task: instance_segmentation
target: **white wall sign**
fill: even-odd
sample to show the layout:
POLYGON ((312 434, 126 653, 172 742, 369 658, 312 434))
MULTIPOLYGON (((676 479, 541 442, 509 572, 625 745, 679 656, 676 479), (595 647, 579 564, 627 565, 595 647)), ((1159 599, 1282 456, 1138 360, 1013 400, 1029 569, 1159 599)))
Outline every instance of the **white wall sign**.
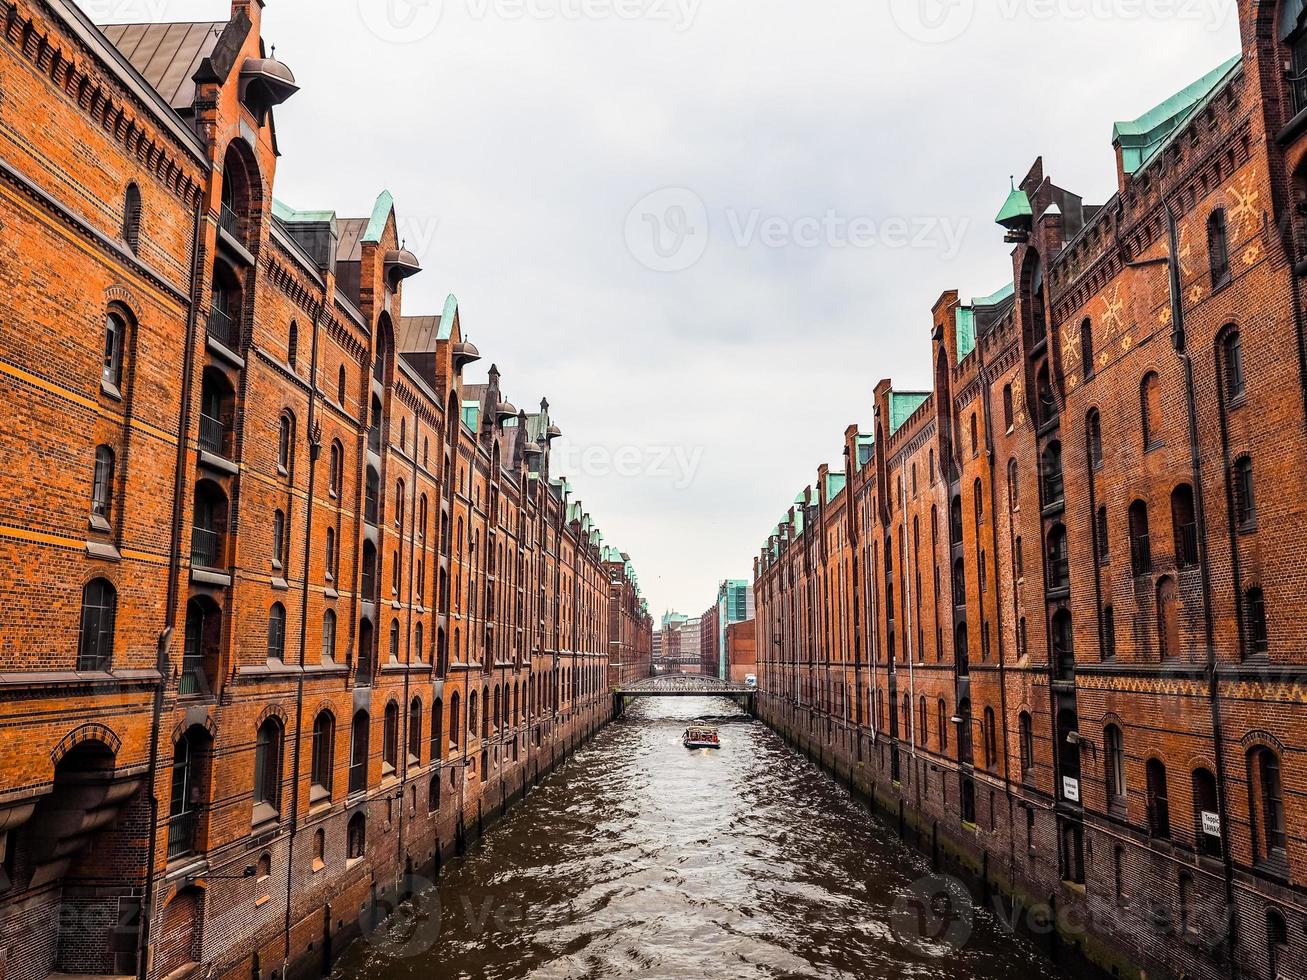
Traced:
POLYGON ((1076 802, 1080 802, 1080 790, 1079 781, 1075 778, 1063 776, 1062 781, 1063 796, 1069 801, 1076 802))
POLYGON ((1201 818, 1202 832, 1206 835, 1217 837, 1221 837, 1221 828, 1219 814, 1208 811, 1201 811, 1201 818))

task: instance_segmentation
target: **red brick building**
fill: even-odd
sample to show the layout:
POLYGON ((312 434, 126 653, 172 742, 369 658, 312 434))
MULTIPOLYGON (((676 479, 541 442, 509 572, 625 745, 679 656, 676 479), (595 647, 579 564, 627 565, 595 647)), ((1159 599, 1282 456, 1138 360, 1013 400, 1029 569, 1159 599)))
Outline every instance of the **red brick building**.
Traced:
POLYGON ((389 193, 364 217, 295 210, 274 200, 277 107, 297 92, 293 74, 264 50, 258 0, 234 0, 230 20, 209 24, 94 26, 70 0, 0 3, 3 151, 0 155, 0 369, 10 483, 0 505, 0 546, 13 573, 0 582, 0 975, 27 980, 53 973, 166 975, 202 961, 222 975, 252 977, 322 967, 359 928, 360 907, 401 890, 406 872, 433 868, 611 715, 610 683, 648 666, 651 627, 627 563, 614 570, 591 518, 549 466, 556 429, 545 402, 529 414, 509 404, 493 367, 486 385, 466 384, 462 370, 480 355, 465 339, 453 296, 438 317, 406 314, 402 284, 420 269, 398 240, 389 193))
POLYGON ((983 884, 976 894, 1015 896, 1028 926, 1032 906, 1057 918, 1052 941, 1125 975, 1302 976, 1307 958, 1307 723, 1301 541, 1307 533, 1307 317, 1301 297, 1307 266, 1307 90, 1291 81, 1307 64, 1303 3, 1239 3, 1243 51, 1140 119, 1118 124, 1114 134, 1119 192, 1097 207, 1053 183, 1037 160, 998 215, 1012 249, 1012 285, 965 304, 949 290, 932 307, 929 331, 932 390, 906 393, 885 380, 875 387, 869 432, 847 429, 842 474, 822 469, 769 537, 755 564, 761 715, 868 795, 947 870, 983 884))
POLYGON ((757 668, 756 633, 755 620, 751 619, 728 625, 726 631, 727 680, 742 684, 750 674, 756 676, 757 668))

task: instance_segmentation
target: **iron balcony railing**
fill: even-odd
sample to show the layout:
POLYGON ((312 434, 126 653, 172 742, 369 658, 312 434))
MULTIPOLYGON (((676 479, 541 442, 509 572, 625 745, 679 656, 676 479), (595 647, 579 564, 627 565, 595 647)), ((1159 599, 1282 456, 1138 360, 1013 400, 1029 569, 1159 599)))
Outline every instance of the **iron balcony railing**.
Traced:
POLYGON ((219 219, 220 227, 238 242, 244 245, 244 238, 240 219, 232 208, 225 202, 221 204, 219 219))
POLYGON ((201 527, 193 527, 191 553, 193 565, 209 568, 216 568, 221 567, 221 551, 222 536, 217 532, 201 527))
POLYGON ((1179 564, 1183 566, 1189 566, 1197 564, 1198 558, 1198 536, 1196 523, 1182 524, 1177 529, 1177 559, 1179 564))
POLYGON ((179 680, 179 695, 184 696, 193 696, 207 693, 208 687, 207 679, 203 667, 202 656, 198 654, 185 653, 183 657, 181 674, 179 680))
POLYGON ((199 429, 199 442, 201 449, 219 455, 224 455, 225 445, 226 428, 220 419, 201 414, 199 429))
POLYGON ((224 309, 216 305, 211 310, 208 322, 207 331, 210 337, 232 350, 237 349, 237 326, 233 317, 224 309))
POLYGON ((195 851, 200 812, 192 810, 172 816, 168 822, 167 859, 171 860, 195 851))

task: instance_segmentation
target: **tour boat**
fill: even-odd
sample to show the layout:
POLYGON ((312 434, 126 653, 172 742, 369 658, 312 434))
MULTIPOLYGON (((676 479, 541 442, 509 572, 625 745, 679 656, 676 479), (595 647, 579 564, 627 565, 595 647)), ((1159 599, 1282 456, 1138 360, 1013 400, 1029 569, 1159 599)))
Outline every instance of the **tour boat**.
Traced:
POLYGON ((720 741, 717 728, 704 725, 693 725, 684 732, 683 743, 686 748, 704 748, 715 749, 720 748, 720 741))

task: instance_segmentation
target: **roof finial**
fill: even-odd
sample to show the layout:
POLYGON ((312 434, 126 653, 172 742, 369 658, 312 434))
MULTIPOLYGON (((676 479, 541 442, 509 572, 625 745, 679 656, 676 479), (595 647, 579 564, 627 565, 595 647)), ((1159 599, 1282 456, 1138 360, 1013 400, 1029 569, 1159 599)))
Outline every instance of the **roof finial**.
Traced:
POLYGON ((1015 190, 1014 175, 1010 175, 1010 190, 1015 190))

